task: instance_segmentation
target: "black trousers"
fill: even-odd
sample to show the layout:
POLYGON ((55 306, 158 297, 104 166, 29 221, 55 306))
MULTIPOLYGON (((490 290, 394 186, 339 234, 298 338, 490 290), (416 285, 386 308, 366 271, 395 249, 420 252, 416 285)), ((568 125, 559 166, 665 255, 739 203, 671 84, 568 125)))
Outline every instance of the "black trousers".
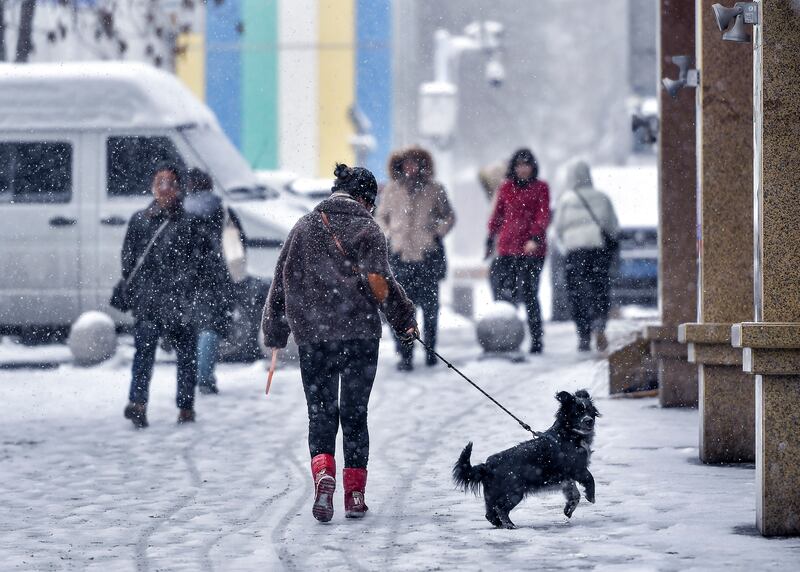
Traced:
MULTIPOLYGON (((435 349, 437 340, 438 324, 438 319, 440 307, 439 297, 440 291, 438 278, 434 276, 433 271, 429 264, 424 261, 420 262, 404 262, 395 255, 390 258, 393 271, 398 282, 403 288, 407 295, 422 312, 424 322, 422 332, 424 342, 430 347, 435 349)), ((414 346, 402 344, 395 335, 397 351, 403 358, 410 359, 413 353, 414 346)))
POLYGON ((579 338, 588 339, 593 331, 604 331, 610 305, 610 280, 609 275, 610 259, 603 249, 581 249, 569 253, 566 257, 565 266, 566 281, 572 316, 578 331, 579 338))
POLYGON ((510 255, 496 257, 491 266, 490 273, 490 280, 495 300, 509 302, 515 305, 520 302, 524 303, 526 308, 530 333, 533 346, 541 346, 543 331, 541 313, 538 296, 540 277, 544 263, 544 259, 539 257, 510 255))
POLYGON ((169 327, 152 321, 136 320, 134 326, 134 337, 135 351, 132 368, 132 378, 129 393, 129 401, 136 403, 147 403, 149 398, 149 387, 153 372, 159 338, 166 336, 174 343, 177 360, 177 383, 176 404, 179 409, 192 409, 194 404, 197 369, 196 355, 197 341, 197 331, 192 327, 169 327))
POLYGON ((342 427, 345 468, 366 468, 369 454, 369 436, 367 424, 368 403, 377 368, 379 339, 369 340, 352 340, 316 343, 299 347, 300 370, 307 403, 309 422, 309 446, 311 457, 321 454, 335 454, 335 443, 340 421, 342 427))

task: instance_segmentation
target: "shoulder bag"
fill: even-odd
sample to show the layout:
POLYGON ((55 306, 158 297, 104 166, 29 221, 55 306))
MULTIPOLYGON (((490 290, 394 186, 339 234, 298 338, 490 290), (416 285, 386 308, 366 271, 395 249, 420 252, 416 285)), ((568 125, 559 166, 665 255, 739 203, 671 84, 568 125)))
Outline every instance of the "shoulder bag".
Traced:
POLYGON ((111 307, 123 312, 128 312, 131 308, 131 302, 128 291, 129 285, 137 274, 155 242, 159 236, 170 222, 168 218, 160 226, 145 248, 127 279, 121 278, 113 288, 111 297, 109 303, 111 307))
POLYGON ((620 247, 618 239, 607 232, 598 220, 586 200, 576 188, 574 191, 594 222, 600 230, 604 243, 603 249, 605 254, 611 258, 617 255, 620 247))
POLYGON ((364 278, 358 265, 347 253, 338 237, 335 234, 330 224, 329 218, 326 213, 321 211, 320 213, 322 222, 332 238, 338 251, 341 253, 345 260, 349 265, 357 279, 358 289, 367 300, 374 304, 378 303, 370 288, 364 284, 364 278))

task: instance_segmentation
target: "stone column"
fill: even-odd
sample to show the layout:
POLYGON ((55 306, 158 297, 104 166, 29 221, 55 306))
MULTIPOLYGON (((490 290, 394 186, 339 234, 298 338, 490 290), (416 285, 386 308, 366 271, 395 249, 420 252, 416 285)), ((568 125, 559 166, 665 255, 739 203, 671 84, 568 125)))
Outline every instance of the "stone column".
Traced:
MULTIPOLYGON (((697 367, 687 362, 687 348, 678 342, 677 329, 679 324, 695 320, 697 313, 696 208, 695 89, 683 88, 675 100, 664 90, 660 89, 659 180, 659 298, 661 325, 646 328, 644 335, 650 342, 650 354, 657 360, 658 368, 659 401, 662 407, 697 406, 697 367)), ((677 78, 678 70, 671 57, 684 55, 695 57, 695 5, 691 2, 677 2, 673 0, 660 0, 659 37, 659 78, 677 78)))
POLYGON ((744 348, 744 370, 756 374, 756 442, 757 526, 763 535, 800 535, 800 145, 800 6, 795 0, 763 0, 760 4, 760 25, 754 25, 755 122, 756 276, 755 287, 756 323, 745 323, 733 328, 733 344, 744 348))
POLYGON ((755 403, 753 378, 741 370, 741 354, 730 346, 730 329, 732 324, 753 319, 753 252, 752 248, 753 216, 752 49, 750 45, 723 41, 710 6, 719 0, 697 0, 697 60, 700 71, 700 86, 698 90, 698 198, 699 270, 698 323, 682 325, 678 338, 689 344, 689 359, 698 365, 700 406, 700 459, 708 463, 754 461, 755 433, 753 414, 755 403))

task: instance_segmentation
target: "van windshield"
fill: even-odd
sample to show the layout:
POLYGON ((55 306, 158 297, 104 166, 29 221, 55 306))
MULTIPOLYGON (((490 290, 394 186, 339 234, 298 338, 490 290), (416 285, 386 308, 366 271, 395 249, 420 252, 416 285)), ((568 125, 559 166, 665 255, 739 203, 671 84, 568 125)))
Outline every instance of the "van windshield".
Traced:
POLYGON ((216 182, 228 193, 240 193, 256 195, 264 194, 263 186, 258 183, 255 175, 250 166, 222 132, 214 128, 193 126, 180 131, 188 143, 207 166, 216 182))

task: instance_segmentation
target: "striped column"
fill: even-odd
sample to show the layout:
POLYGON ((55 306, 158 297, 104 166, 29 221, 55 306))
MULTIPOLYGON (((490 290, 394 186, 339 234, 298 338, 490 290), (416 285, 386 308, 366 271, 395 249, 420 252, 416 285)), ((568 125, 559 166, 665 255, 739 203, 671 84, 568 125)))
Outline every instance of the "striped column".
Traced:
POLYGON ((318 73, 319 137, 318 175, 323 176, 331 176, 336 162, 342 162, 353 165, 354 155, 349 143, 349 139, 353 132, 348 116, 348 109, 355 101, 354 45, 355 23, 355 0, 319 0, 318 5, 319 52, 318 73))
POLYGON ((237 28, 242 22, 242 0, 226 0, 223 4, 207 3, 206 36, 207 51, 206 56, 206 91, 207 103, 216 114, 223 129, 234 144, 241 149, 242 105, 242 68, 241 53, 239 49, 239 35, 237 28))

